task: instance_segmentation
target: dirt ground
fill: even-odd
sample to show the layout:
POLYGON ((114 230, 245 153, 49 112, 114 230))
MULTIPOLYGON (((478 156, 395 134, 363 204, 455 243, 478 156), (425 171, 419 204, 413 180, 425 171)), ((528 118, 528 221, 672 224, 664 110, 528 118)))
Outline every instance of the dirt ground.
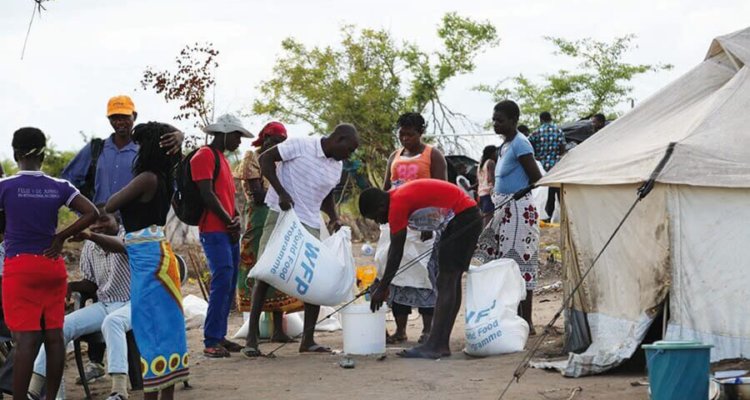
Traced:
MULTIPOLYGON (((371 357, 355 357, 356 368, 343 369, 337 365, 342 355, 316 355, 298 354, 296 344, 288 345, 278 352, 275 359, 262 358, 251 360, 235 355, 228 359, 208 359, 202 356, 202 330, 194 329, 188 331, 191 360, 190 390, 179 388, 176 392, 176 399, 353 399, 371 397, 394 399, 496 399, 510 380, 524 353, 519 353, 487 358, 471 358, 461 353, 464 343, 464 319, 462 311, 454 327, 451 344, 454 355, 437 361, 400 359, 396 354, 402 348, 414 345, 421 329, 421 321, 417 318, 410 321, 408 329, 409 341, 406 345, 388 346, 386 359, 381 360, 371 357)), ((529 369, 518 384, 514 382, 504 399, 576 400, 589 399, 648 399, 647 388, 630 385, 634 382, 646 380, 644 371, 629 373, 623 372, 577 379, 564 378, 557 372, 529 369)), ((534 297, 534 318, 537 331, 550 320, 562 302, 561 291, 550 290, 534 297)), ((544 249, 558 241, 559 233, 556 228, 544 228, 541 240, 542 286, 559 281, 559 264, 547 262, 548 254, 544 249)), ((65 377, 69 400, 83 398, 82 388, 73 384, 76 375, 73 361, 69 359, 65 377)), ((562 347, 562 321, 558 321, 556 334, 546 340, 542 350, 543 354, 560 354, 562 347)), ((316 333, 320 343, 339 350, 343 347, 341 331, 330 333, 316 333)), ((94 399, 105 399, 109 393, 110 381, 106 378, 92 384, 94 399)), ((238 329, 242 322, 242 315, 234 312, 230 318, 230 336, 238 329)), ((194 282, 184 287, 184 293, 201 294, 194 282)), ((261 344, 261 351, 270 352, 278 344, 261 344)), ((130 399, 142 399, 142 392, 133 392, 130 399)), ((366 257, 358 257, 358 264, 372 263, 366 257)), ((395 329, 394 322, 388 322, 389 330, 395 329)), ((359 245, 355 245, 355 252, 359 252, 359 245)))

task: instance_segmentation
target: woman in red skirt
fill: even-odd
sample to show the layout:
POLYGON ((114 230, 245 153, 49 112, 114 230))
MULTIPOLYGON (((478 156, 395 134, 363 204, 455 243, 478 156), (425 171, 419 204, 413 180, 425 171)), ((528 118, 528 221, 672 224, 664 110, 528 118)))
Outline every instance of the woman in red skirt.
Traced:
POLYGON ((48 358, 47 367, 47 393, 57 393, 62 377, 65 353, 62 331, 67 283, 66 267, 60 255, 65 240, 82 231, 96 220, 98 212, 94 205, 79 193, 77 189, 67 181, 50 177, 41 171, 46 143, 45 135, 38 128, 21 128, 14 133, 12 143, 14 158, 20 170, 17 174, 0 180, 0 230, 5 236, 5 263, 2 282, 2 299, 5 321, 12 333, 16 346, 16 354, 13 372, 13 399, 18 400, 26 399, 34 361, 37 354, 36 342, 39 330, 43 332, 43 339, 48 358), (57 233, 58 211, 64 204, 80 214, 79 219, 65 229, 57 233))

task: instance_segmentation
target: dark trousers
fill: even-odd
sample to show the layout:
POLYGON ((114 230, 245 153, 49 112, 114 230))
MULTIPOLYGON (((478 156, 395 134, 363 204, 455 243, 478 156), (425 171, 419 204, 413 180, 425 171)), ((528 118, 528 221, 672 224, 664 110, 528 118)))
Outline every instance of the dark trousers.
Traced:
POLYGON ((547 218, 551 219, 555 209, 555 200, 560 200, 560 188, 550 187, 548 189, 548 195, 545 207, 545 211, 547 215, 547 218))

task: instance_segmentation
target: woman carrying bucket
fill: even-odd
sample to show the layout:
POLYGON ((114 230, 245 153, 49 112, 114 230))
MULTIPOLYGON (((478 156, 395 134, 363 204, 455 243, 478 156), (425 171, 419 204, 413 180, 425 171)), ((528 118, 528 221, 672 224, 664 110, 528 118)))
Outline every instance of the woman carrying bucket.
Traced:
MULTIPOLYGON (((447 181, 447 167, 445 158, 441 152, 429 145, 423 143, 421 139, 426 127, 425 119, 418 113, 404 113, 398 119, 398 135, 399 141, 403 147, 392 154, 388 161, 384 187, 386 191, 413 180, 429 178, 447 181)), ((434 289, 436 269, 435 265, 437 261, 435 251, 428 263, 428 271, 433 288, 421 288, 391 284, 388 303, 392 310, 396 321, 397 329, 393 335, 387 337, 387 344, 394 344, 401 343, 407 341, 406 330, 408 319, 413 307, 417 307, 422 318, 423 324, 423 331, 417 343, 423 343, 429 335, 431 328, 434 308, 437 296, 434 289)), ((432 232, 423 232, 421 240, 426 241, 432 237, 432 232)), ((438 244, 439 238, 435 238, 434 247, 438 244)))
MULTIPOLYGON (((485 263, 498 258, 511 258, 517 262, 526 284, 526 299, 520 303, 519 313, 529 324, 530 334, 535 334, 532 319, 532 302, 533 290, 536 286, 538 267, 539 217, 530 192, 518 200, 512 200, 501 209, 495 210, 493 218, 481 234, 474 257, 485 263)), ((493 198, 494 205, 501 204, 515 193, 533 184, 541 178, 541 173, 534 158, 533 148, 526 136, 518 132, 517 128, 520 112, 518 105, 509 99, 495 104, 492 120, 495 133, 503 136, 504 141, 498 150, 493 198)))

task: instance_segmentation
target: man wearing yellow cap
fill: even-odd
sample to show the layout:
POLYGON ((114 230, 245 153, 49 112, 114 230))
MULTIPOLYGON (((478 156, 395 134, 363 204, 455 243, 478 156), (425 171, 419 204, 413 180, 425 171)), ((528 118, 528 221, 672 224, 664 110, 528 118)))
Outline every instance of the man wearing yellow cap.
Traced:
MULTIPOLYGON (((133 178, 132 168, 133 162, 138 150, 138 146, 132 142, 131 135, 137 114, 132 98, 122 95, 110 98, 107 105, 107 116, 114 131, 107 139, 94 139, 84 147, 66 167, 63 171, 61 177, 71 182, 78 188, 83 188, 87 185, 94 185, 91 189, 94 204, 105 204, 110 196, 126 186, 133 178)), ((172 133, 165 135, 161 145, 170 149, 170 153, 175 153, 180 151, 184 134, 176 129, 172 133)))

